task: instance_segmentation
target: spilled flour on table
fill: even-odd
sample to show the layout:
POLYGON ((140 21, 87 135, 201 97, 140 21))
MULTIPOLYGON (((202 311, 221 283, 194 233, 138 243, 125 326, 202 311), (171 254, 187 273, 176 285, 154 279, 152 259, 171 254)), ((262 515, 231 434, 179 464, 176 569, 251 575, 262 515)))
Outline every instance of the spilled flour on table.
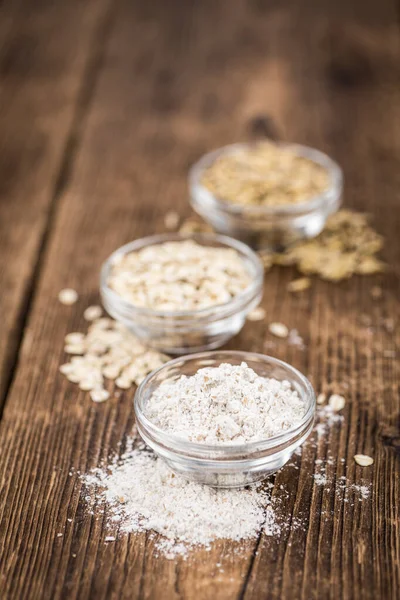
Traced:
POLYGON ((162 552, 171 558, 177 554, 185 554, 190 547, 199 546, 209 547, 211 542, 216 539, 245 540, 256 537, 262 527, 266 535, 279 535, 279 527, 275 521, 274 511, 268 510, 270 503, 269 493, 260 485, 256 484, 245 489, 235 490, 219 490, 189 481, 171 471, 165 462, 143 447, 129 449, 119 460, 114 461, 108 469, 97 469, 90 474, 83 477, 90 493, 94 492, 95 496, 104 500, 111 512, 110 523, 118 524, 120 533, 152 531, 164 537, 155 543, 162 552))
MULTIPOLYGON (((315 469, 313 476, 314 483, 318 486, 323 486, 328 493, 332 488, 337 498, 341 498, 344 503, 351 503, 353 506, 355 500, 361 501, 369 498, 372 486, 371 483, 361 485, 353 483, 344 475, 337 474, 345 468, 346 459, 342 457, 337 459, 329 455, 329 451, 326 459, 316 459, 314 463, 315 469)), ((331 404, 327 404, 316 408, 316 423, 314 430, 316 437, 312 437, 306 442, 315 448, 320 440, 326 437, 334 426, 339 425, 344 421, 344 416, 336 412, 331 404)))

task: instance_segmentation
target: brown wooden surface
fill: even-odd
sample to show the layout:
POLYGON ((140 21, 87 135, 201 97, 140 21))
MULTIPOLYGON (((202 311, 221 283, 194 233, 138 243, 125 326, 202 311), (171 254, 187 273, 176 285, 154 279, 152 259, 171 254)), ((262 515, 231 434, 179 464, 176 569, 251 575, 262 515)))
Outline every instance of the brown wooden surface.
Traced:
MULTIPOLYGON (((0 340, 0 387, 6 399, 0 429, 0 586, 2 598, 51 599, 56 598, 247 599, 395 599, 400 592, 399 479, 399 366, 397 358, 383 358, 383 349, 399 349, 399 148, 400 142, 399 33, 395 0, 334 2, 245 0, 73 2, 3 2, 0 23, 0 265, 2 332, 0 340), (307 444, 297 469, 285 468, 276 477, 273 493, 285 521, 292 522, 277 538, 260 537, 234 556, 228 543, 216 543, 211 552, 197 551, 187 560, 168 561, 154 555, 154 543, 143 534, 105 545, 101 519, 95 519, 84 506, 79 479, 68 475, 71 467, 85 471, 113 451, 132 427, 132 391, 99 406, 59 374, 65 333, 84 327, 83 308, 98 300, 98 274, 101 263, 114 248, 136 237, 163 229, 163 216, 169 208, 189 215, 185 177, 189 166, 207 149, 265 134, 314 145, 330 153, 344 166, 346 205, 373 213, 375 226, 386 238, 385 257, 392 269, 385 277, 358 278, 336 285, 314 281, 311 289, 298 297, 284 292, 295 271, 276 269, 268 274, 264 301, 269 321, 280 321, 298 329, 308 346, 304 352, 279 341, 272 352, 309 374, 317 391, 346 392, 345 421, 317 445, 307 444), (372 483, 372 496, 364 502, 344 503, 331 486, 314 486, 315 459, 333 457, 330 477, 345 475, 354 483, 372 483), (57 303, 57 292, 67 285, 80 291, 80 302, 69 308, 57 303), (363 471, 351 459, 356 452, 373 454, 374 467, 363 471), (379 302, 372 300, 368 290, 379 282, 385 293, 379 302), (385 330, 384 318, 395 319, 395 332, 385 330), (362 314, 372 318, 370 331, 359 321, 362 314)), ((269 337, 266 323, 249 323, 228 347, 261 351, 269 337)))
POLYGON ((63 3, 42 2, 34 7, 27 1, 3 3, 0 9, 0 222, 0 286, 2 291, 0 303, 3 329, 0 339, 0 409, 13 376, 23 329, 41 266, 41 259, 52 223, 58 200, 73 166, 75 146, 87 112, 93 91, 93 80, 99 69, 99 44, 102 44, 109 20, 107 0, 84 3, 73 0, 63 3))

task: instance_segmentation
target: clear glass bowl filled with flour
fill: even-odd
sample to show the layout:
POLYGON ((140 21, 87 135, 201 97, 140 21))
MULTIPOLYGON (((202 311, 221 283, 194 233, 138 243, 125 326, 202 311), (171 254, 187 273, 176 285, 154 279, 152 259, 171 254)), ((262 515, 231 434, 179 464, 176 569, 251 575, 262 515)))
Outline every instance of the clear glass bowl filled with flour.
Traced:
POLYGON ((189 176, 191 203, 195 211, 218 231, 244 241, 257 249, 280 250, 296 241, 317 236, 322 230, 329 215, 337 211, 341 203, 343 179, 341 168, 325 154, 315 149, 300 145, 266 142, 253 142, 226 146, 204 155, 191 169, 189 176))
POLYGON ((167 353, 180 354, 219 347, 241 329, 248 313, 258 305, 262 297, 263 283, 263 267, 259 257, 246 245, 238 241, 221 235, 200 233, 187 235, 176 233, 167 233, 139 239, 120 248, 111 255, 102 268, 100 289, 103 303, 108 313, 126 326, 147 345, 167 353))
POLYGON ((254 353, 235 351, 215 351, 181 357, 167 363, 146 378, 136 392, 134 404, 138 430, 145 443, 167 462, 171 469, 189 479, 215 487, 241 487, 261 480, 281 468, 309 435, 313 426, 315 410, 315 394, 310 382, 295 368, 272 357, 254 353))

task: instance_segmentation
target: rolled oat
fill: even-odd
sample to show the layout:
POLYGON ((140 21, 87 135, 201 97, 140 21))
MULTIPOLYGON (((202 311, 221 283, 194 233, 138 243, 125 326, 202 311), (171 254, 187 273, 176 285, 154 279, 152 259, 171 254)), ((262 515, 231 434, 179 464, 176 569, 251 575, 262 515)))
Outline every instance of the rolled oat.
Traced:
POLYGON ((334 394, 330 396, 328 403, 331 408, 336 412, 338 412, 344 408, 346 402, 344 397, 338 394, 334 394))
POLYGON ((383 238, 370 227, 367 215, 348 210, 341 210, 328 218, 325 228, 320 235, 315 238, 299 242, 289 247, 282 253, 271 256, 271 264, 286 266, 296 265, 299 271, 306 275, 315 274, 326 280, 337 281, 348 278, 355 274, 366 275, 385 271, 385 264, 375 256, 383 246, 383 238))
POLYGON ((281 323, 277 322, 274 322, 269 324, 268 328, 271 334, 275 336, 275 337, 284 338, 288 337, 289 333, 289 330, 287 326, 281 323))
POLYGON ((110 394, 105 388, 104 378, 114 380, 117 387, 128 390, 133 384, 139 384, 148 373, 160 366, 170 358, 167 356, 144 346, 129 330, 119 323, 109 318, 100 318, 91 322, 86 335, 80 332, 74 332, 66 336, 67 344, 65 348, 66 352, 74 355, 69 362, 60 366, 59 370, 73 383, 77 383, 82 391, 90 391, 90 396, 94 402, 102 402, 108 399, 110 394))
POLYGON ((184 240, 156 244, 125 255, 116 262, 112 268, 107 284, 124 300, 136 306, 166 312, 199 310, 226 303, 246 289, 252 280, 245 263, 236 250, 224 247, 203 246, 191 240, 184 240))
POLYGON ((248 319, 246 320, 253 321, 260 321, 265 319, 266 313, 265 309, 261 307, 258 307, 249 312, 246 318, 248 319))
POLYGON ((206 169, 203 175, 202 184, 221 200, 244 205, 274 206, 304 203, 326 190, 329 185, 329 179, 328 172, 317 163, 301 156, 288 147, 268 142, 262 142, 252 147, 240 149, 233 152, 224 154, 215 160, 213 164, 206 169))
POLYGON ((374 462, 373 458, 367 455, 359 454, 358 454, 354 456, 354 458, 355 462, 359 465, 364 467, 367 466, 371 466, 374 462))
POLYGON ((65 305, 70 305, 74 304, 78 300, 78 296, 77 292, 73 289, 69 288, 64 288, 66 289, 61 290, 58 295, 59 302, 65 305))

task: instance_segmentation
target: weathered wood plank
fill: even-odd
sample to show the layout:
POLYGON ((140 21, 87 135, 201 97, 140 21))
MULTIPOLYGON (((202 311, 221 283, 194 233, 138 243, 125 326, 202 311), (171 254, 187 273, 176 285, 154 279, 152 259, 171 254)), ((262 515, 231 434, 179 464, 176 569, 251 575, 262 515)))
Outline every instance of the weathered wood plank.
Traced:
POLYGON ((103 37, 103 22, 108 3, 104 0, 100 2, 42 2, 33 6, 28 2, 2 3, 0 10, 0 271, 2 330, 0 341, 0 408, 14 372, 19 344, 41 257, 58 199, 74 157, 75 146, 93 84, 92 73, 97 70, 98 48, 97 36, 103 37))
MULTIPOLYGON (((398 116, 397 65, 398 37, 392 30, 390 2, 375 9, 367 4, 364 20, 355 22, 351 7, 279 5, 237 2, 225 3, 118 3, 118 12, 71 179, 60 198, 43 255, 32 310, 26 326, 18 370, 0 426, 0 473, 1 489, 0 516, 1 586, 5 597, 36 598, 242 598, 394 598, 399 585, 399 465, 395 458, 398 430, 398 363, 382 356, 382 348, 398 348, 399 338, 385 330, 381 320, 398 312, 398 273, 388 274, 383 280, 384 298, 376 304, 368 292, 375 279, 355 279, 336 286, 317 281, 301 297, 284 294, 293 272, 276 269, 267 276, 268 292, 263 302, 269 321, 280 320, 299 330, 307 345, 305 352, 278 341, 271 352, 310 374, 318 391, 343 391, 347 398, 344 421, 316 444, 309 444, 294 468, 289 466, 277 475, 273 493, 282 520, 290 523, 273 539, 263 535, 243 552, 232 556, 230 544, 217 544, 210 553, 198 551, 186 561, 171 562, 155 556, 153 542, 140 534, 105 545, 102 521, 86 509, 78 476, 69 474, 71 467, 84 472, 112 452, 132 427, 131 391, 102 405, 93 405, 87 395, 58 375, 58 367, 63 358, 63 335, 84 326, 82 310, 97 299, 98 273, 102 261, 117 245, 162 227, 162 214, 170 207, 187 214, 185 174, 188 166, 206 149, 249 136, 268 125, 281 137, 315 145, 329 151, 343 164, 347 179, 346 200, 349 205, 373 212, 379 230, 388 238, 387 257, 393 266, 399 258, 397 199, 397 139, 392 126, 398 116), (321 487, 312 483, 316 458, 334 460, 328 468, 330 478, 344 474, 357 484, 373 480, 372 498, 360 503, 344 503, 331 484, 321 487), (68 308, 57 303, 58 290, 68 285, 80 291, 79 304, 68 308), (356 451, 372 452, 376 460, 373 468, 363 472, 351 459, 356 451), (373 331, 360 324, 359 315, 371 314, 373 331), (338 37, 348 45, 339 56, 338 37), (216 572, 215 563, 221 563, 225 573, 216 572)), ((270 340, 265 323, 250 323, 228 347, 262 351, 270 340)))
POLYGON ((386 427, 398 432, 399 399, 398 394, 399 373, 396 359, 383 359, 382 350, 398 344, 398 336, 384 331, 384 317, 397 315, 399 245, 395 231, 398 227, 398 175, 399 139, 391 125, 399 119, 398 67, 399 41, 393 6, 386 4, 371 14, 352 10, 350 4, 319 5, 303 3, 298 9, 302 13, 291 12, 281 22, 292 33, 281 46, 281 31, 272 29, 270 43, 279 48, 277 60, 288 68, 288 97, 296 97, 299 103, 290 105, 291 137, 309 141, 333 154, 343 166, 346 178, 345 197, 347 205, 372 212, 377 227, 387 238, 386 256, 397 271, 384 279, 385 295, 383 302, 377 304, 370 297, 371 280, 357 279, 335 286, 318 282, 308 304, 282 307, 280 317, 287 323, 289 318, 309 340, 309 349, 299 367, 307 369, 318 390, 343 392, 348 400, 344 424, 333 428, 326 440, 322 439, 316 448, 308 445, 303 455, 298 479, 286 468, 276 477, 275 490, 295 488, 281 509, 303 525, 292 528, 279 551, 279 568, 269 570, 275 556, 268 540, 263 538, 246 589, 245 598, 396 598, 400 585, 398 551, 393 542, 398 539, 399 505, 387 499, 398 495, 399 462, 381 436, 386 427), (346 496, 335 493, 335 480, 344 475, 357 485, 372 482, 372 499, 362 503, 350 493, 346 496), (311 489, 310 480, 316 458, 333 461, 327 470, 331 484, 311 489), (357 451, 374 455, 376 462, 374 473, 357 468, 352 457, 357 451), (372 328, 361 327, 360 314, 371 315, 372 328))

